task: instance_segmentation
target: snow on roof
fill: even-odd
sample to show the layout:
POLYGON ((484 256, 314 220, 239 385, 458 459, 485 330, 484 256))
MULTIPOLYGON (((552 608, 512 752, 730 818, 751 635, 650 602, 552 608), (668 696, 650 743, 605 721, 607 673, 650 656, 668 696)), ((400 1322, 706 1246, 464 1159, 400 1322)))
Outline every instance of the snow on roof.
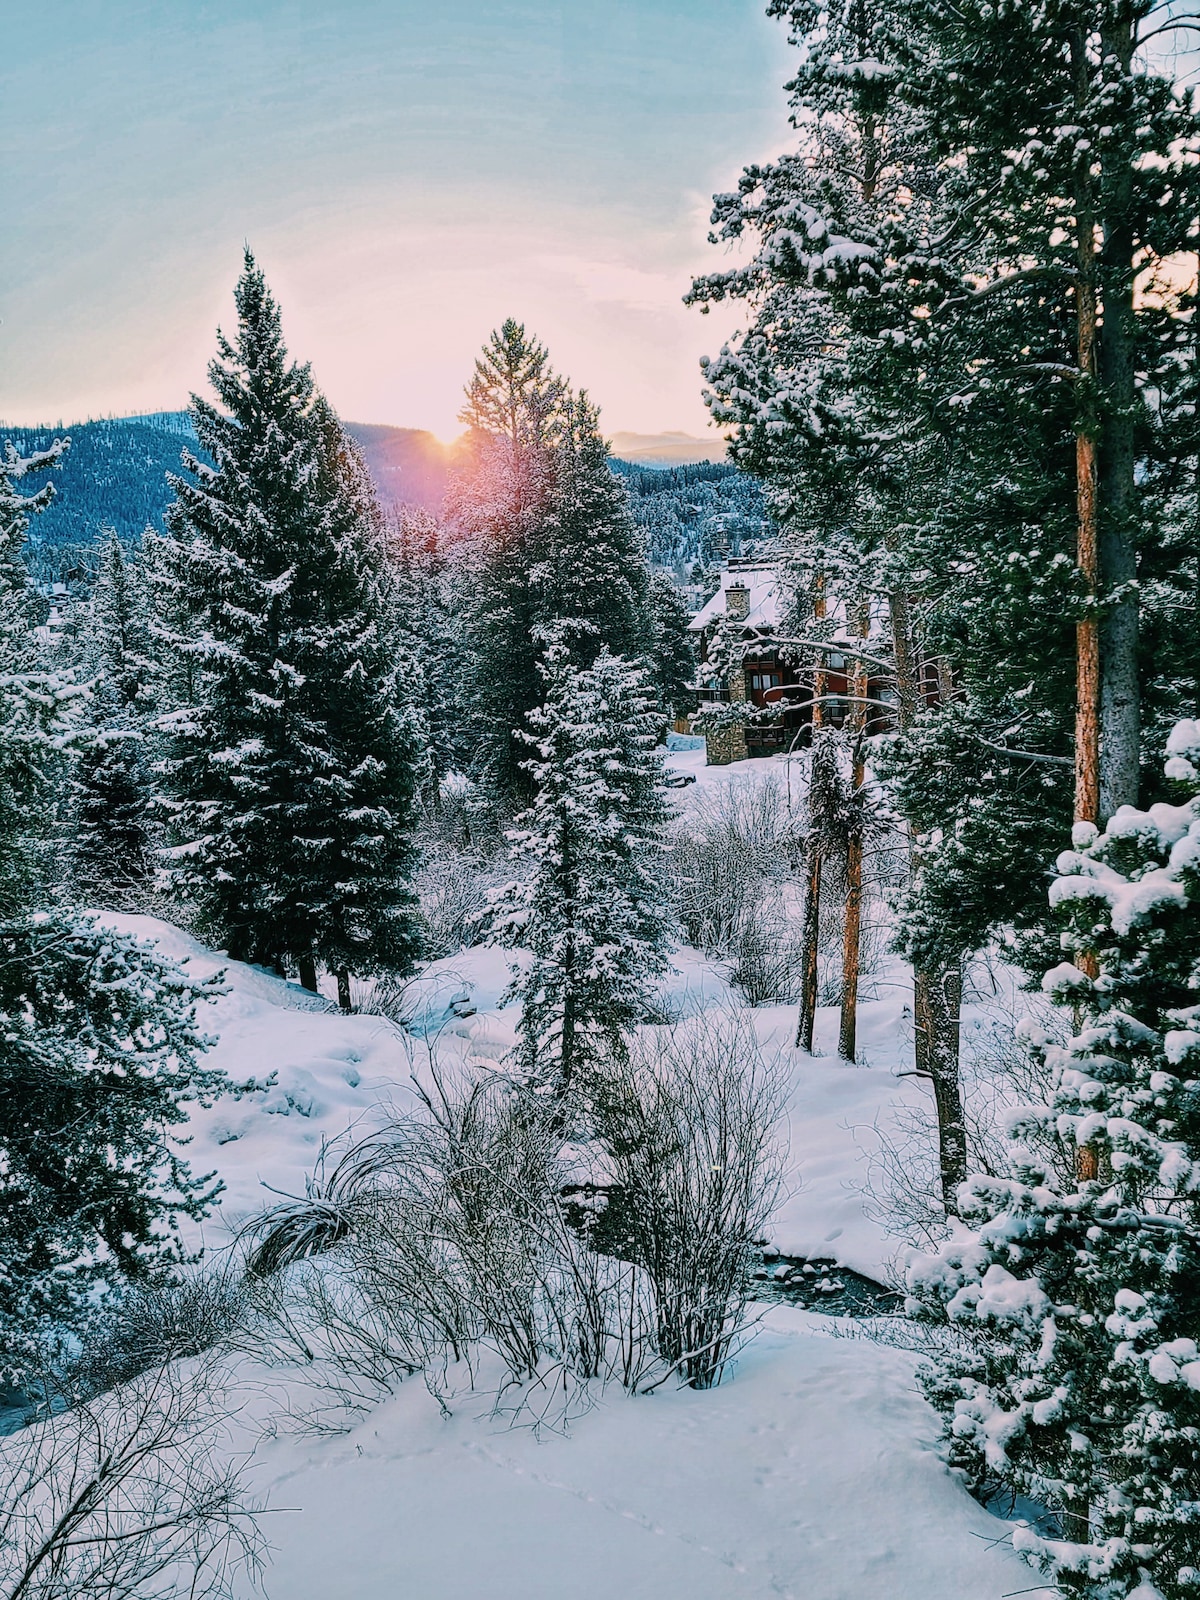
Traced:
POLYGON ((774 565, 766 564, 739 564, 720 572, 721 587, 707 602, 689 624, 690 631, 699 632, 725 616, 727 611, 726 593, 731 586, 740 585, 749 591, 749 608, 744 625, 753 629, 772 629, 777 625, 779 607, 777 574, 774 565))

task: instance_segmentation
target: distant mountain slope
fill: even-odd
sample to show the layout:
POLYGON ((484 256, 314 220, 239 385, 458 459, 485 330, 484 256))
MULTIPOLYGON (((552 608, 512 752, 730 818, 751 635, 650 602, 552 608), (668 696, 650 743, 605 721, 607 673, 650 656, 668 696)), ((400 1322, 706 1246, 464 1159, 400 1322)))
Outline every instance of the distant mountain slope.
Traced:
MULTIPOLYGON (((10 440, 21 454, 46 446, 56 437, 70 436, 71 446, 51 476, 56 492, 53 503, 34 523, 30 540, 48 556, 56 550, 69 562, 70 552, 94 544, 101 527, 111 525, 124 539, 136 538, 148 524, 162 528, 162 514, 171 498, 165 474, 179 471, 182 447, 195 441, 186 414, 167 414, 151 418, 108 419, 54 428, 0 428, 0 443, 10 440)), ((41 479, 27 485, 35 490, 41 479)))
POLYGON ((705 462, 725 463, 727 455, 725 441, 719 438, 693 436, 683 432, 668 431, 657 434, 643 434, 631 432, 617 432, 611 440, 614 456, 639 465, 659 467, 676 467, 705 462))
POLYGON ((447 483, 453 447, 444 444, 428 431, 374 424, 345 423, 346 430, 360 446, 384 507, 391 510, 405 504, 420 506, 434 512, 441 510, 447 483))
POLYGON ((633 518, 643 530, 651 562, 674 570, 679 577, 685 578, 696 561, 710 566, 730 555, 737 556, 760 550, 773 534, 758 483, 726 462, 702 462, 672 467, 615 459, 611 465, 627 484, 633 518))
MULTIPOLYGON (((85 564, 103 526, 113 526, 123 539, 135 540, 147 525, 161 529, 171 494, 166 474, 179 471, 182 448, 196 444, 188 414, 181 412, 93 421, 51 428, 0 427, 0 444, 9 439, 22 454, 46 446, 53 438, 69 435, 72 445, 51 477, 57 491, 52 505, 33 523, 28 554, 39 582, 62 579, 73 566, 85 564)), ((612 464, 628 485, 635 518, 645 531, 652 561, 684 571, 698 558, 708 562, 761 541, 766 525, 758 486, 726 462, 701 461, 669 466, 663 457, 624 458, 612 464)), ((407 504, 441 511, 455 450, 426 430, 347 422, 347 430, 360 446, 386 511, 407 504)), ((687 435, 617 435, 621 442, 687 440, 687 435)))

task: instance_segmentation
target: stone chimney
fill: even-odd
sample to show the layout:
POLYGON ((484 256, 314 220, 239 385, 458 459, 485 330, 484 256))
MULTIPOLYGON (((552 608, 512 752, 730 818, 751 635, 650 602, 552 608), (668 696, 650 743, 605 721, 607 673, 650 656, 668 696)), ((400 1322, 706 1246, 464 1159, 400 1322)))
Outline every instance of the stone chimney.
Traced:
POLYGON ((729 584, 725 590, 725 610, 726 618, 731 621, 743 621, 748 617, 750 606, 750 593, 745 584, 739 580, 729 584))

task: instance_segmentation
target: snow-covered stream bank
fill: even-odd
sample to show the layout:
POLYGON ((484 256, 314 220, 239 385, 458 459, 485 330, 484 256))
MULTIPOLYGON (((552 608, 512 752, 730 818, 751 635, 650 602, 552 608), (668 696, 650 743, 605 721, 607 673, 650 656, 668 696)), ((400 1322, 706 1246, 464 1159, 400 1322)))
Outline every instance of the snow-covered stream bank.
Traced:
MULTIPOLYGON (((265 1525, 274 1554, 267 1589, 280 1600, 564 1600, 727 1600, 787 1595, 805 1600, 994 1600, 1030 1585, 1030 1570, 995 1542, 1007 1533, 945 1470, 935 1450, 936 1419, 913 1385, 914 1357, 857 1335, 854 1324, 774 1304, 721 1387, 708 1393, 665 1389, 632 1399, 613 1387, 561 1431, 509 1424, 485 1389, 458 1395, 447 1418, 419 1378, 336 1437, 298 1430, 294 1419, 317 1403, 301 1371, 257 1371, 247 1377, 244 1423, 266 1431, 254 1447, 250 1487, 273 1510, 265 1525)), ((163 922, 115 915, 105 919, 153 940, 200 977, 224 965, 230 990, 210 1014, 215 1060, 251 1091, 192 1117, 189 1157, 197 1169, 217 1169, 228 1188, 203 1234, 214 1248, 278 1192, 299 1194, 326 1141, 371 1125, 382 1104, 411 1105, 410 1074, 430 1061, 497 1062, 512 1041, 516 1015, 498 1006, 507 974, 502 953, 476 949, 430 967, 420 981, 420 1036, 406 1035, 381 1018, 320 1010, 294 985, 223 960, 163 922)), ((765 1051, 782 1051, 788 1071, 789 1186, 771 1233, 786 1254, 821 1257, 878 1277, 897 1247, 865 1205, 861 1178, 877 1130, 920 1102, 920 1084, 895 1075, 910 1045, 899 988, 862 1008, 867 1068, 792 1050, 793 1009, 779 1006, 749 1013, 765 1051)), ((683 952, 667 989, 677 1011, 733 1003, 723 976, 694 952, 683 952)))

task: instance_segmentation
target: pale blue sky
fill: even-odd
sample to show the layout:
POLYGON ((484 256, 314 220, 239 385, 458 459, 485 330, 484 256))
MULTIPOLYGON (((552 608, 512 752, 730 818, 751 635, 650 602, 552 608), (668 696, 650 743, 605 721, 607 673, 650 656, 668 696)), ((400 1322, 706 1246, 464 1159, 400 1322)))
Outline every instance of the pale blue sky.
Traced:
POLYGON ((607 428, 704 430, 696 362, 728 325, 679 306, 690 275, 721 259, 704 241, 711 190, 732 185, 743 163, 776 153, 788 140, 782 83, 790 65, 781 28, 763 17, 761 0, 268 0, 57 0, 49 9, 7 0, 0 36, 0 418, 28 422, 180 406, 199 383, 248 238, 282 301, 289 341, 346 417, 453 431, 460 389, 487 329, 510 313, 525 319, 550 346, 557 364, 601 401, 607 428))

